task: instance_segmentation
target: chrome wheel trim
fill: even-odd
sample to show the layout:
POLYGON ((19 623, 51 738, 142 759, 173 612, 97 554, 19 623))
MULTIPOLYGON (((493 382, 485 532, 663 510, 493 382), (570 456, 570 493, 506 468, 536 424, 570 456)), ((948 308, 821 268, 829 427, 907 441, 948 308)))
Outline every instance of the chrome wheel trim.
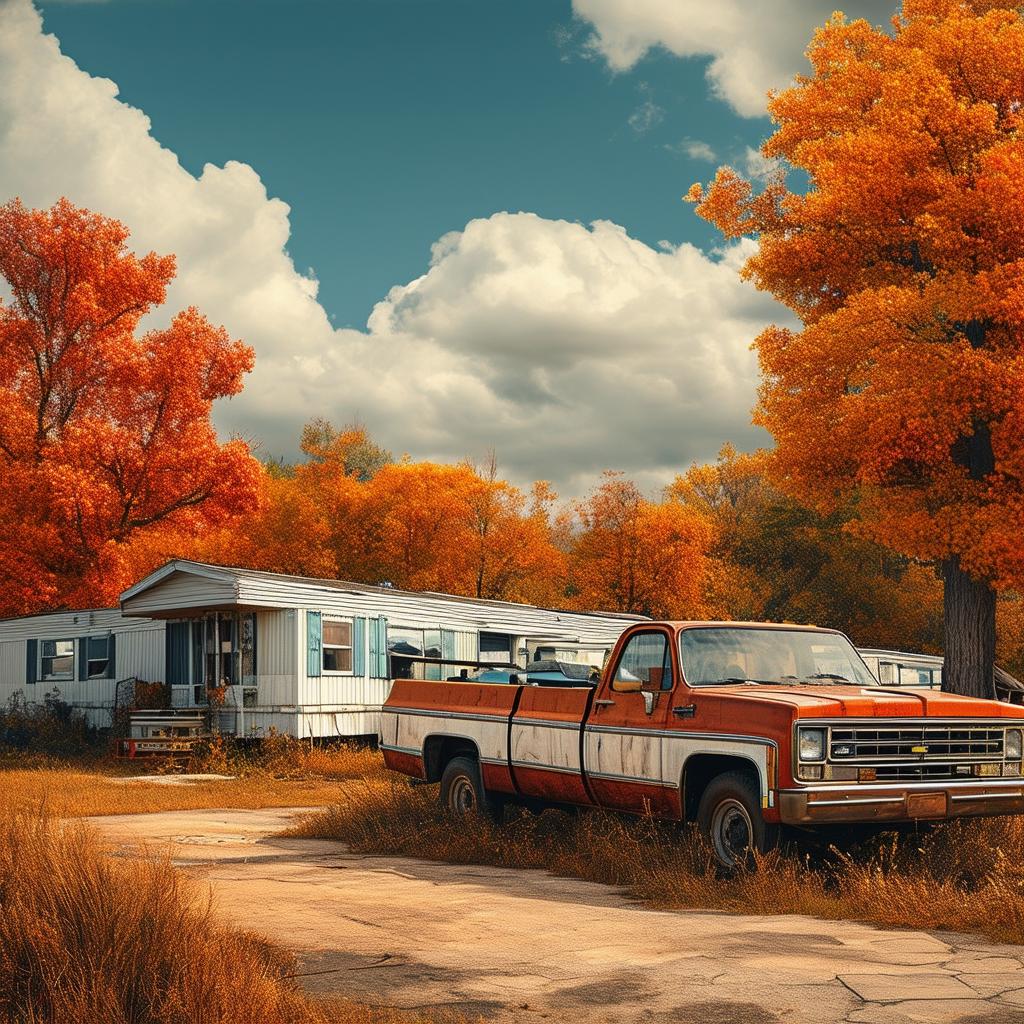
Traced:
POLYGON ((452 781, 448 794, 448 804, 449 810, 458 815, 464 815, 473 813, 477 810, 476 792, 472 781, 467 775, 458 775, 452 781))
POLYGON ((716 857, 723 864, 728 867, 736 867, 743 861, 754 842, 754 831, 752 819, 746 807, 740 800, 733 798, 726 798, 716 805, 711 819, 710 836, 716 857))

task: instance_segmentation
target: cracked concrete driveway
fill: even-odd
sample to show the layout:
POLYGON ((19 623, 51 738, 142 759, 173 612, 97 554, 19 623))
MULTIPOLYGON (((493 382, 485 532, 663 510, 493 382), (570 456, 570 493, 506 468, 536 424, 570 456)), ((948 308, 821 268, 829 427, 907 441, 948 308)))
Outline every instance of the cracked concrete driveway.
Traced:
POLYGON ((661 912, 640 907, 612 888, 530 872, 351 854, 339 843, 277 837, 295 814, 294 810, 174 812, 92 819, 114 844, 130 848, 141 842, 171 848, 175 862, 212 885, 219 912, 227 921, 262 932, 298 953, 303 984, 312 992, 339 994, 375 1005, 452 1008, 496 1022, 538 1019, 657 1024, 791 1024, 950 1022, 961 1024, 1017 1024, 1024 1019, 1024 947, 995 945, 973 936, 883 930, 859 924, 788 916, 743 916, 706 912, 661 912))

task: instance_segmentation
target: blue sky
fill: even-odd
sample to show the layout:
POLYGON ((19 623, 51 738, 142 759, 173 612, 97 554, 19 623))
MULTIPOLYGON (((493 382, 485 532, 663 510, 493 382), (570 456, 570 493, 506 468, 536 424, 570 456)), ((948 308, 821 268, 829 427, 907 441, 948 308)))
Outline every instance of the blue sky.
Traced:
MULTIPOLYGON (((147 325, 157 327, 190 304, 255 349, 255 368, 241 393, 213 410, 221 434, 242 436, 264 454, 295 457, 302 424, 312 416, 363 423, 382 445, 418 459, 483 461, 494 449, 502 471, 519 485, 546 478, 568 498, 584 494, 606 469, 622 470, 653 494, 692 462, 711 460, 726 441, 748 451, 771 440, 750 422, 759 376, 751 344, 766 324, 788 320, 788 312, 738 276, 755 240, 723 244, 680 198, 694 180, 709 178, 718 162, 731 162, 756 179, 765 169, 755 148, 768 131, 764 96, 807 67, 803 53, 813 29, 832 12, 832 0, 599 0, 0 0, 0 196, 45 208, 61 196, 126 223, 134 247, 177 255, 178 277, 147 325)), ((855 0, 848 11, 880 21, 891 13, 890 0, 855 0)))
POLYGON ((363 326, 371 308, 393 284, 421 274, 432 243, 444 233, 503 209, 577 221, 612 220, 651 246, 664 239, 710 245, 714 234, 679 198, 692 181, 707 176, 711 163, 686 157, 679 144, 687 139, 707 142, 721 159, 742 159, 746 145, 757 146, 769 126, 766 118, 741 118, 723 100, 708 94, 704 76, 709 57, 681 60, 665 52, 650 54, 633 69, 617 73, 584 52, 585 26, 575 19, 568 0, 289 0, 111 0, 107 3, 43 3, 44 24, 82 69, 118 82, 122 99, 150 115, 154 135, 197 175, 206 162, 245 161, 257 169, 269 192, 292 206, 290 252, 301 269, 313 267, 321 283, 320 297, 337 325, 363 326))

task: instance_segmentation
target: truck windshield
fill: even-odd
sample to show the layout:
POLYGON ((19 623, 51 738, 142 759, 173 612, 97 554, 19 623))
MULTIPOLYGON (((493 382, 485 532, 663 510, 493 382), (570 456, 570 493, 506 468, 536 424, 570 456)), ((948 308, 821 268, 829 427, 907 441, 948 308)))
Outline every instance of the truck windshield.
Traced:
POLYGON ((682 670, 686 682, 692 686, 739 684, 852 684, 862 686, 878 685, 848 640, 842 635, 823 631, 755 628, 751 627, 699 627, 683 630, 679 638, 682 670))

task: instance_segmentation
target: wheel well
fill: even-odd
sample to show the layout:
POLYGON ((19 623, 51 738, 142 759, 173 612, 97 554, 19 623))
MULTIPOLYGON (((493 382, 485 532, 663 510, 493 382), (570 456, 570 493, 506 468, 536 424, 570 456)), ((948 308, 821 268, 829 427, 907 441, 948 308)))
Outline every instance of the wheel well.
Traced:
POLYGON ((427 737, 424 743, 424 760, 425 778, 427 782, 438 782, 447 764, 454 758, 460 756, 468 756, 478 760, 478 750, 475 743, 468 738, 439 735, 427 737))
POLYGON ((753 761, 744 757, 712 754, 696 754, 687 759, 684 766, 682 781, 682 808, 684 821, 695 821, 701 797, 710 782, 721 773, 732 771, 742 771, 750 776, 758 792, 760 791, 760 779, 757 767, 753 761))

